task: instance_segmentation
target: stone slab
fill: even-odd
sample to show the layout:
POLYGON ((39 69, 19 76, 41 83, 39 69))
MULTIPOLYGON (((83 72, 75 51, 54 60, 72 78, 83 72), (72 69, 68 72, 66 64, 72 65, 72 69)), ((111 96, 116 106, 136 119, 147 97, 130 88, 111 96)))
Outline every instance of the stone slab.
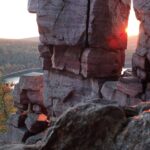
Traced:
POLYGON ((63 70, 71 72, 75 74, 79 74, 80 72, 80 59, 82 51, 83 51, 81 47, 75 46, 54 46, 54 53, 52 57, 52 67, 59 70, 63 70))
POLYGON ((117 84, 117 89, 122 92, 132 97, 136 97, 137 96, 143 92, 143 86, 141 82, 138 78, 131 76, 133 77, 124 77, 120 78, 119 82, 117 84))
POLYGON ((101 49, 86 49, 83 53, 81 63, 81 72, 83 76, 87 78, 91 77, 96 78, 107 78, 116 77, 120 76, 123 64, 124 64, 124 58, 122 57, 124 53, 125 52, 119 51, 115 51, 117 52, 111 51, 109 51, 101 49))

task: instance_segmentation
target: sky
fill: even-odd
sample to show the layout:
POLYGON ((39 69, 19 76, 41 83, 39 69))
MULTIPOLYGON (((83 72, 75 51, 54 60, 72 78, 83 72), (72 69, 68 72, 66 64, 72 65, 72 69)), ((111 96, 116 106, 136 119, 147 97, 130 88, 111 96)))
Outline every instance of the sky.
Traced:
MULTIPOLYGON (((30 14, 27 10, 27 1, 29 0, 0 0, 0 38, 17 39, 25 38, 30 37, 37 37, 38 35, 38 31, 36 21, 36 15, 34 14, 30 14)), ((136 19, 135 16, 133 9, 132 8, 131 13, 129 20, 129 25, 127 31, 129 36, 133 35, 137 35, 139 30, 139 24, 136 19)))
POLYGON ((38 36, 38 31, 36 22, 36 18, 35 14, 32 14, 28 13, 27 8, 27 1, 29 0, 0 0, 0 38, 8 38, 17 39, 22 38, 33 37, 38 36))

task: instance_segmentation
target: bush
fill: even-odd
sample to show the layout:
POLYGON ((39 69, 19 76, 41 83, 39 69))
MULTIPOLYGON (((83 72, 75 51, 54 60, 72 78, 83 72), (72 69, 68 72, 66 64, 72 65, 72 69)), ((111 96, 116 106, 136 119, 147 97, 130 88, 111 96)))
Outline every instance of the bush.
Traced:
POLYGON ((6 122, 8 118, 9 115, 15 111, 15 108, 13 106, 13 101, 12 90, 13 84, 10 84, 2 83, 2 81, 0 81, 0 132, 2 132, 6 131, 6 122))

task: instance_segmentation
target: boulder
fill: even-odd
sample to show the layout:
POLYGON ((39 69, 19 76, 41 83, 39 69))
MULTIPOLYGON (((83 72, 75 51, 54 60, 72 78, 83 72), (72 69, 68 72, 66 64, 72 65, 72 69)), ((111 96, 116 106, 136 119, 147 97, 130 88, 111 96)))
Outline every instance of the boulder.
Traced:
POLYGON ((150 120, 150 111, 146 111, 137 116, 133 117, 131 121, 129 123, 124 129, 117 137, 116 139, 117 149, 120 150, 149 150, 150 148, 150 134, 149 130, 150 124, 149 126, 150 120))
POLYGON ((76 106, 65 113, 60 117, 54 126, 53 130, 48 135, 45 139, 45 143, 42 149, 40 150, 45 150, 49 149, 53 150, 70 149, 86 150, 84 149, 93 150, 97 149, 106 150, 115 150, 114 139, 122 125, 126 119, 125 115, 122 109, 119 108, 113 105, 103 105, 96 103, 87 103, 85 104, 81 104, 77 106, 76 106))

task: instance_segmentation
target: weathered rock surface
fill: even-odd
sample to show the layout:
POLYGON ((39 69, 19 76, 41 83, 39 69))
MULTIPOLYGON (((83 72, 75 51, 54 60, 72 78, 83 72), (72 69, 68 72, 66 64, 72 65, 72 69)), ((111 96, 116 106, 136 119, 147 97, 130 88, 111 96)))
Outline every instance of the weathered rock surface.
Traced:
POLYGON ((43 74, 37 73, 32 74, 34 73, 32 73, 28 73, 30 74, 27 74, 21 77, 19 83, 20 89, 27 90, 35 90, 36 91, 41 90, 41 89, 43 86, 43 74))
POLYGON ((121 80, 117 82, 117 89, 128 95, 132 97, 135 97, 143 92, 143 87, 141 81, 137 78, 132 76, 130 77, 124 77, 119 79, 121 80))
POLYGON ((41 42, 49 44, 58 45, 71 45, 84 44, 86 31, 87 10, 88 2, 87 0, 76 0, 78 1, 70 0, 66 1, 68 2, 61 0, 56 0, 48 1, 50 0, 47 0, 43 1, 39 1, 38 6, 37 16, 37 20, 39 28, 40 38, 41 42))
POLYGON ((72 0, 66 2, 62 1, 49 1, 47 0, 43 1, 39 1, 38 4, 35 0, 33 1, 29 1, 29 11, 37 13, 37 20, 39 28, 41 42, 48 44, 59 45, 76 45, 80 44, 84 45, 87 42, 89 42, 91 46, 112 49, 126 49, 127 41, 127 36, 125 30, 127 23, 129 13, 130 5, 130 0, 114 1, 110 0, 106 1, 100 1, 94 0, 90 1, 84 0, 79 0, 75 2, 72 0))
POLYGON ((103 49, 94 49, 91 48, 87 49, 83 52, 81 63, 81 72, 84 77, 88 78, 92 77, 97 78, 107 78, 107 77, 111 78, 115 77, 119 77, 121 72, 124 61, 124 52, 119 50, 115 52, 113 51, 107 51, 103 49))
POLYGON ((52 72, 45 71, 44 74, 45 83, 44 98, 44 104, 47 109, 48 113, 55 116, 56 117, 60 116, 61 114, 69 108, 81 102, 85 102, 92 99, 99 98, 99 92, 100 88, 103 83, 104 82, 100 80, 88 79, 84 79, 80 76, 75 76, 70 74, 66 74, 61 72, 55 71, 50 71, 52 72))
POLYGON ((115 147, 113 139, 114 139, 122 125, 126 119, 124 112, 119 108, 115 106, 111 105, 105 106, 107 105, 101 105, 97 103, 92 103, 88 104, 82 104, 78 106, 75 107, 61 116, 61 117, 56 123, 53 130, 48 136, 45 140, 46 140, 44 147, 40 149, 43 150, 49 150, 47 149, 56 150, 60 150, 64 149, 67 150, 72 149, 77 150, 75 149, 81 150, 85 149, 92 150, 98 149, 105 150, 115 150, 115 147))
POLYGON ((40 52, 40 57, 44 58, 42 59, 43 61, 43 70, 50 70, 52 66, 52 63, 51 58, 53 54, 53 46, 51 45, 45 45, 42 43, 41 42, 38 46, 39 54, 40 52))
POLYGON ((77 46, 54 46, 54 52, 52 58, 52 67, 59 70, 63 70, 71 72, 75 74, 79 74, 80 72, 80 60, 81 54, 83 50, 81 47, 77 46))
POLYGON ((113 49, 114 50, 125 50, 127 45, 127 36, 125 31, 126 25, 127 27, 127 22, 129 14, 130 6, 130 0, 109 0, 105 1, 101 0, 93 0, 90 2, 89 27, 89 31, 88 29, 89 35, 89 45, 92 47, 98 47, 109 50, 113 49))
POLYGON ((150 1, 146 0, 134 0, 134 8, 136 13, 137 19, 141 22, 140 27, 140 33, 139 37, 138 44, 135 54, 133 56, 133 69, 134 75, 135 75, 141 79, 147 82, 149 82, 150 80, 150 68, 149 70, 150 62, 150 58, 149 60, 150 53, 149 48, 150 50, 150 8, 149 10, 150 5, 150 1))
POLYGON ((133 117, 131 121, 130 121, 128 125, 117 138, 117 148, 120 150, 149 150, 150 148, 150 116, 150 111, 146 111, 144 112, 138 116, 133 117))
POLYGON ((136 80, 130 76, 128 77, 123 78, 119 81, 113 81, 105 82, 102 87, 101 89, 101 93, 103 98, 109 100, 109 101, 113 101, 117 102, 120 106, 131 106, 139 104, 141 102, 142 102, 141 94, 142 92, 142 84, 138 81, 140 80, 136 80))

